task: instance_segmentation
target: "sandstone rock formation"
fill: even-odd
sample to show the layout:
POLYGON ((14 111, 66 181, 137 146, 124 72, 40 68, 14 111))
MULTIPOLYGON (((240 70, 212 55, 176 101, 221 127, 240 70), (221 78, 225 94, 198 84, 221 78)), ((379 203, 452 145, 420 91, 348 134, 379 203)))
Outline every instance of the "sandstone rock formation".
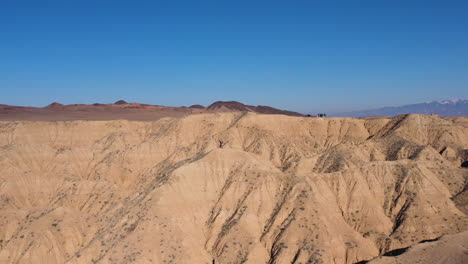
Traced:
MULTIPOLYGON (((468 170, 460 165, 467 160, 468 138, 468 118, 443 118, 421 115, 402 115, 392 119, 312 118, 234 112, 163 118, 153 122, 115 120, 109 121, 76 121, 58 122, 0 121, 0 263, 213 263, 302 263, 353 263, 370 260, 389 251, 408 247, 422 241, 467 230, 466 197, 468 170)), ((466 238, 466 232, 458 235, 466 238)))

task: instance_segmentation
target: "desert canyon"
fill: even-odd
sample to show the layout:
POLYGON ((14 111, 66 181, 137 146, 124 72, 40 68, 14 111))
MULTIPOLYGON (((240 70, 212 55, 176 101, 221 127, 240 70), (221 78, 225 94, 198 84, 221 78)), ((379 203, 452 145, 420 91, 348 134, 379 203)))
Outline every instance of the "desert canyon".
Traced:
POLYGON ((239 111, 208 111, 193 107, 190 113, 171 115, 150 120, 22 120, 2 119, 0 125, 0 263, 149 263, 240 264, 373 263, 468 263, 468 163, 468 117, 443 117, 414 114, 374 118, 321 118, 239 111))

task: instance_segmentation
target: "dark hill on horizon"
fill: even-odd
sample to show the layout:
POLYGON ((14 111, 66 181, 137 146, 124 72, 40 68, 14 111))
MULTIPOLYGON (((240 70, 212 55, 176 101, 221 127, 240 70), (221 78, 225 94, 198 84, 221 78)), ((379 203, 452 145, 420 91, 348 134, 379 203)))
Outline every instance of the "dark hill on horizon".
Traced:
POLYGON ((107 104, 98 103, 90 104, 76 104, 64 105, 58 102, 54 102, 44 107, 34 107, 16 106, 0 104, 0 120, 6 120, 11 121, 18 120, 41 121, 60 121, 83 120, 115 120, 154 121, 164 117, 180 117, 192 114, 207 113, 230 112, 250 112, 264 114, 279 114, 291 116, 305 116, 299 113, 275 108, 268 106, 255 106, 247 105, 234 101, 218 101, 207 107, 200 105, 193 105, 189 107, 176 107, 135 103, 129 103, 123 100, 116 101, 118 102, 107 104))
POLYGON ((256 106, 246 105, 236 101, 217 101, 207 107, 207 110, 215 112, 223 112, 242 111, 246 111, 264 114, 280 114, 292 116, 304 116, 303 114, 296 112, 284 110, 279 109, 268 106, 261 106, 263 105, 256 106))

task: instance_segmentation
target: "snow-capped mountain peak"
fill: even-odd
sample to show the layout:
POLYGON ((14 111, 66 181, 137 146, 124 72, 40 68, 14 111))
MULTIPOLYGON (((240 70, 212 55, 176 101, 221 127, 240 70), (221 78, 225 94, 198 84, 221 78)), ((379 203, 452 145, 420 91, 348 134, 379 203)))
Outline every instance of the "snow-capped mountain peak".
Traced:
POLYGON ((332 116, 350 116, 354 117, 373 116, 395 116, 401 114, 413 113, 418 114, 437 114, 441 116, 468 116, 468 100, 462 99, 450 99, 446 100, 442 100, 416 104, 397 106, 377 108, 378 109, 370 109, 366 110, 332 114, 332 116))
POLYGON ((447 100, 435 101, 436 103, 443 104, 455 104, 465 100, 461 99, 449 99, 447 100))

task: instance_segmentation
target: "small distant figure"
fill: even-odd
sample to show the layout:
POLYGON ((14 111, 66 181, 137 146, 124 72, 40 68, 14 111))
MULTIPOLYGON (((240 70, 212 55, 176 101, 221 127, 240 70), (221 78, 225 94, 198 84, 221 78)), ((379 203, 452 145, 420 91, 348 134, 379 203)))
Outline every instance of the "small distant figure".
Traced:
POLYGON ((226 143, 222 140, 219 140, 219 148, 223 148, 225 144, 226 143))
POLYGON ((324 113, 319 113, 318 112, 317 117, 326 117, 328 116, 324 113))

